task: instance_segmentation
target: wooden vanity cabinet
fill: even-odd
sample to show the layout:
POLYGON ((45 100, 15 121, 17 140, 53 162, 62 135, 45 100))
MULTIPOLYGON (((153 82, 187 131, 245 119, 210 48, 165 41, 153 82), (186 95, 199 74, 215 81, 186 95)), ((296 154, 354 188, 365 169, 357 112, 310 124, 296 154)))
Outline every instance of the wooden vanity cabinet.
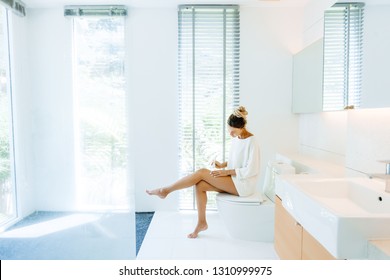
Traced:
POLYGON ((280 198, 276 195, 275 204, 275 230, 274 243, 275 249, 280 259, 287 260, 328 260, 335 259, 325 248, 292 217, 285 209, 280 198))
POLYGON ((335 259, 318 241, 309 233, 303 228, 302 237, 302 259, 305 260, 333 260, 335 259))
POLYGON ((283 207, 281 199, 276 195, 275 204, 275 230, 274 243, 275 249, 280 258, 280 259, 291 260, 295 260, 302 259, 302 252, 301 248, 302 240, 302 226, 298 223, 295 220, 283 207))

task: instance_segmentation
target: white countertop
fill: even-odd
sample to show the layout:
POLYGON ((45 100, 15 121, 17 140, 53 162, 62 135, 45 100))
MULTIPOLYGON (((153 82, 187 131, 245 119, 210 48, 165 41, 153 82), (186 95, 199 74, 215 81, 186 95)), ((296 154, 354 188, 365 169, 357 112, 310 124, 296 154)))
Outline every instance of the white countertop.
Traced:
POLYGON ((276 155, 276 159, 290 164, 297 167, 297 173, 306 173, 319 174, 328 176, 339 177, 345 177, 347 173, 346 168, 342 165, 320 159, 307 155, 299 153, 280 153, 276 155))

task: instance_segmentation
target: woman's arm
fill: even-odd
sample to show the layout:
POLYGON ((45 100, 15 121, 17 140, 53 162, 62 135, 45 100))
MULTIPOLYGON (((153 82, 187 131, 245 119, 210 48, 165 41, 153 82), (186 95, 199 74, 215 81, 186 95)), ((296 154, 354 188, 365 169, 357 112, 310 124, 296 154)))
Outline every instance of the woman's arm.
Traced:
POLYGON ((259 174, 260 170, 260 153, 258 144, 256 142, 252 141, 250 144, 249 149, 247 149, 247 159, 246 163, 243 167, 235 169, 236 175, 239 180, 245 179, 253 176, 257 176, 259 174))

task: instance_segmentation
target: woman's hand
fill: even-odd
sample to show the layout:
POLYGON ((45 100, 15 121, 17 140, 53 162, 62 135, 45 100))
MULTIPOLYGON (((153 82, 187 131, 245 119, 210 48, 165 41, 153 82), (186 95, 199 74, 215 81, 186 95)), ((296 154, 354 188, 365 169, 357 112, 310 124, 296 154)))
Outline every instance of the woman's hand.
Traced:
POLYGON ((227 176, 226 170, 214 170, 209 173, 214 177, 218 177, 227 176))
POLYGON ((214 177, 221 177, 233 175, 232 171, 235 171, 233 170, 214 170, 210 172, 210 176, 211 175, 214 177))

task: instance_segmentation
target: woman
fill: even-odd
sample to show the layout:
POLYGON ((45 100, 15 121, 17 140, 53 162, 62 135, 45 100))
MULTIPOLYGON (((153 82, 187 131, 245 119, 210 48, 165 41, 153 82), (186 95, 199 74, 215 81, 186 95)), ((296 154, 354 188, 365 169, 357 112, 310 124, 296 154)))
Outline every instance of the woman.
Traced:
POLYGON ((155 195, 163 199, 170 193, 177 190, 190 187, 195 185, 198 214, 198 222, 193 232, 188 235, 189 238, 196 238, 200 232, 206 230, 208 226, 206 219, 206 215, 207 191, 211 191, 228 193, 239 196, 249 196, 255 192, 256 184, 259 175, 260 157, 259 148, 256 138, 246 129, 247 119, 247 112, 244 106, 239 106, 229 117, 227 123, 230 134, 233 138, 228 162, 221 163, 217 161, 214 162, 216 170, 201 169, 191 174, 186 176, 169 186, 162 188, 145 191, 150 195, 155 195))

